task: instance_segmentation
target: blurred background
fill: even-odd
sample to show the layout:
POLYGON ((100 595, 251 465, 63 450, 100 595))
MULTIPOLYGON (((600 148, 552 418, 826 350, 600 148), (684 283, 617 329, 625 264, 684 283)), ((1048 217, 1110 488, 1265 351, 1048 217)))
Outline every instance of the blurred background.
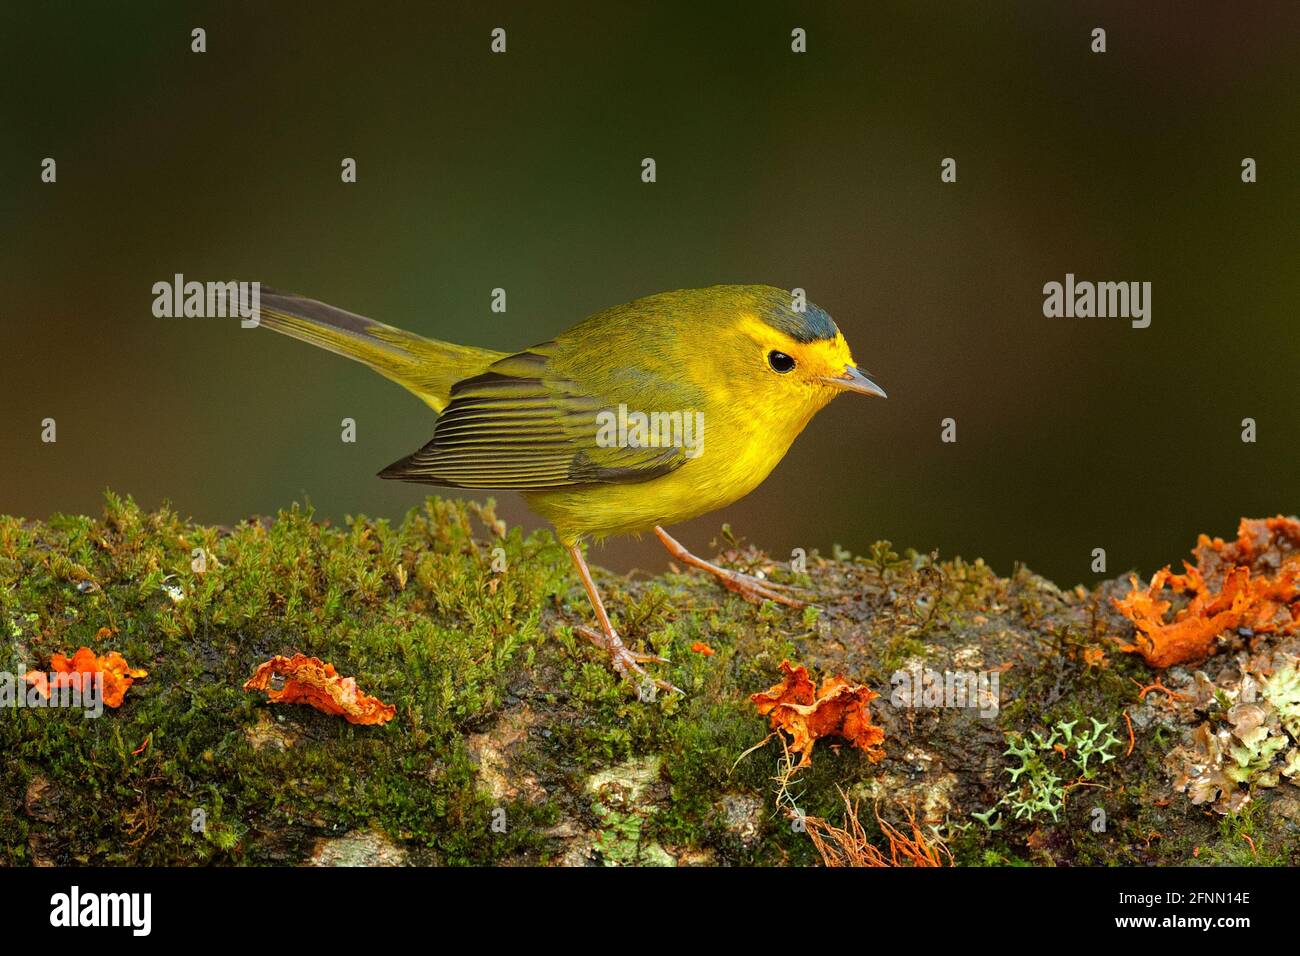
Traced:
MULTIPOLYGON (((254 3, 6 4, 0 11, 3 129, 0 158, 0 512, 41 519, 56 511, 98 513, 105 488, 209 522, 227 524, 307 498, 322 517, 400 516, 430 489, 377 480, 375 472, 428 440, 433 413, 398 387, 346 360, 232 320, 154 318, 152 284, 172 278, 263 281, 438 338, 509 350, 544 340, 590 312, 657 291, 724 283, 800 286, 838 321, 859 360, 890 393, 887 401, 840 399, 819 415, 770 479, 747 499, 673 532, 702 552, 722 525, 780 557, 795 547, 864 550, 873 539, 987 560, 1003 574, 1018 560, 1066 585, 1092 581, 1091 549, 1107 548, 1110 574, 1178 561, 1202 531, 1229 536, 1240 517, 1298 511, 1297 268, 1300 245, 1300 6, 1293 3, 897 3, 622 4, 254 3), (1139 332, 1122 319, 1044 319, 1042 286, 1070 272, 1080 279, 1152 282, 1152 326, 1139 332), (508 53, 490 54, 489 32, 507 28, 508 53), (40 161, 57 158, 57 185, 40 183, 40 161), (358 160, 358 183, 340 183, 342 158, 358 160), (507 289, 508 313, 489 311, 492 288, 507 289), (942 158, 957 159, 958 182, 940 183, 942 158), (1242 158, 1257 159, 1259 182, 1241 183, 1242 158), (192 28, 207 30, 207 53, 190 53, 192 28), (792 28, 807 30, 808 53, 791 53, 792 28), (640 182, 642 158, 656 158, 658 182, 640 182), (957 420, 957 443, 940 442, 941 419, 957 420), (342 418, 357 420, 357 443, 340 442, 342 418), (1240 441, 1244 417, 1258 420, 1258 442, 1240 441), (45 417, 57 419, 57 444, 40 442, 45 417), (1089 51, 1096 26, 1107 29, 1107 53, 1089 51)), ((667 559, 655 542, 617 540, 594 551, 600 565, 661 571, 667 559)), ((517 495, 498 495, 504 518, 537 526, 517 495)))

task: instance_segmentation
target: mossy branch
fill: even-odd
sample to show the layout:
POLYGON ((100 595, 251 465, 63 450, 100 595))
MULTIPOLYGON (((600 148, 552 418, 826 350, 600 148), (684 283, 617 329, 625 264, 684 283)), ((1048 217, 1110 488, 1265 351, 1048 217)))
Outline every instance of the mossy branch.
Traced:
POLYGON ((548 534, 506 529, 491 506, 431 499, 398 525, 359 518, 334 528, 300 506, 230 528, 201 526, 109 494, 101 517, 60 516, 41 523, 0 516, 0 669, 19 675, 79 646, 118 651, 150 675, 131 688, 122 707, 93 720, 69 710, 15 708, 0 712, 0 862, 154 864, 345 862, 810 864, 820 861, 812 839, 774 806, 776 747, 736 760, 769 732, 748 696, 771 685, 783 658, 874 687, 887 757, 874 765, 856 751, 819 743, 814 760, 785 791, 808 816, 839 821, 847 794, 871 799, 898 824, 911 814, 963 864, 1023 862, 1100 863, 1191 862, 1298 862, 1289 816, 1297 800, 1280 788, 1228 818, 1210 813, 1172 790, 1163 760, 1190 729, 1134 686, 1151 680, 1141 660, 1115 652, 1114 638, 1130 632, 1105 601, 1120 585, 1065 591, 1022 568, 1002 579, 981 563, 896 552, 883 542, 861 557, 812 555, 799 575, 754 550, 729 544, 723 562, 812 588, 820 607, 803 613, 745 603, 708 580, 676 574, 635 582, 602 573, 599 580, 625 639, 673 660, 665 673, 686 695, 633 695, 572 629, 590 614, 563 551, 548 534), (1065 789, 1056 815, 990 814, 1013 786, 1007 739, 1096 716, 1124 739, 1087 768, 1087 785, 1065 789), (362 728, 304 707, 278 706, 240 689, 259 663, 278 653, 319 656, 398 711, 388 725, 362 728), (894 676, 917 668, 998 676, 1000 708, 900 706, 894 676))

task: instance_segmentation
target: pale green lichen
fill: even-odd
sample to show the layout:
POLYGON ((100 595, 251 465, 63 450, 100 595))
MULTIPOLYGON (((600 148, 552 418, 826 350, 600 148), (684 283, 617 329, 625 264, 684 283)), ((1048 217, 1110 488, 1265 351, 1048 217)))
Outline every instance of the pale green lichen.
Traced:
POLYGON ((587 781, 585 790, 593 796, 592 808, 599 821, 599 829, 593 847, 606 866, 640 865, 645 866, 674 866, 676 861, 663 847, 646 836, 647 823, 660 809, 650 797, 650 791, 660 776, 662 761, 654 757, 630 760, 594 775, 587 781))
POLYGON ((1282 726, 1294 740, 1300 741, 1300 668, 1294 660, 1277 668, 1261 688, 1261 694, 1276 711, 1282 726))
POLYGON ((1265 680, 1252 673, 1235 684, 1231 692, 1215 686, 1208 719, 1190 735, 1190 742, 1172 750, 1165 761, 1174 774, 1175 788, 1187 792, 1194 804, 1211 803, 1219 813, 1237 814, 1248 804, 1257 789, 1277 788, 1283 777, 1300 783, 1300 671, 1294 658, 1277 666, 1265 680))
POLYGON ((1031 820, 1041 813, 1049 814, 1057 822, 1069 787, 1055 769, 1074 767, 1079 780, 1089 780, 1097 774, 1098 767, 1116 758, 1111 749, 1121 742, 1109 729, 1110 723, 1090 718, 1091 727, 1076 733, 1077 721, 1056 721, 1047 736, 1036 730, 1023 734, 1013 731, 1006 735, 1008 746, 1003 755, 1016 758, 1020 764, 1004 768, 1015 787, 1006 793, 988 810, 970 814, 991 830, 1001 829, 1003 822, 998 808, 1005 806, 1017 820, 1031 820))

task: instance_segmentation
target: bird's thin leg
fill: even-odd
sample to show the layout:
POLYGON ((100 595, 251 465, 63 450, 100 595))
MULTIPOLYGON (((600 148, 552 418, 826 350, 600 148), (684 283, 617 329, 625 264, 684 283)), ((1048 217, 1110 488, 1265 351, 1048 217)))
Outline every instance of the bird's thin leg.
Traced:
POLYGON ((717 577, 723 585, 752 603, 760 604, 767 599, 796 609, 808 606, 807 602, 801 601, 782 592, 784 587, 773 582, 765 581, 743 573, 720 567, 694 555, 660 526, 655 526, 655 532, 669 553, 675 558, 688 565, 705 571, 717 577))
POLYGON ((636 652, 627 648, 613 627, 578 544, 567 547, 595 612, 600 628, 599 632, 584 625, 579 625, 576 630, 608 653, 615 671, 634 684, 641 680, 649 680, 662 690, 681 693, 680 689, 668 682, 651 676, 640 664, 649 662, 660 663, 670 663, 667 659, 651 654, 636 652))

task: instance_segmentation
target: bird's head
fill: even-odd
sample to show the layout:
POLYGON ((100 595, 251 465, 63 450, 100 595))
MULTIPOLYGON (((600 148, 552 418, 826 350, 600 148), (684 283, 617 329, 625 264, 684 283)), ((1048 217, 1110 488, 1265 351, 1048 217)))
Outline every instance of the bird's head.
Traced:
POLYGON ((735 302, 731 309, 724 362, 730 366, 728 378, 770 402, 785 403, 815 412, 844 391, 885 398, 885 392, 864 372, 858 368, 845 339, 830 316, 811 302, 802 303, 802 309, 796 308, 790 292, 765 286, 731 287, 735 302))

